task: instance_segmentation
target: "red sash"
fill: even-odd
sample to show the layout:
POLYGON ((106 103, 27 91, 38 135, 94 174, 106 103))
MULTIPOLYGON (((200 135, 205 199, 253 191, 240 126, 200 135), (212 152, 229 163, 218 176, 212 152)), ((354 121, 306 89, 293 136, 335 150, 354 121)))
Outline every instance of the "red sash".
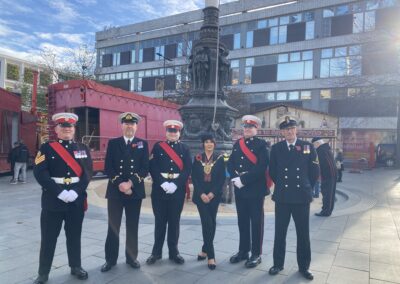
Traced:
POLYGON ((175 163, 182 172, 183 169, 183 162, 181 158, 179 156, 165 141, 159 143, 160 146, 168 155, 175 163))
MULTIPOLYGON (((56 142, 52 142, 48 144, 53 148, 53 149, 66 163, 74 172, 78 177, 81 177, 82 173, 82 169, 78 162, 74 159, 71 155, 60 143, 56 142)), ((84 200, 84 211, 87 211, 88 207, 87 197, 84 200)))
MULTIPOLYGON (((246 145, 243 137, 239 141, 239 145, 242 151, 249 160, 254 164, 256 164, 258 159, 257 158, 254 153, 250 151, 250 150, 246 145)), ((273 182, 269 174, 269 170, 267 169, 265 174, 266 178, 266 184, 268 189, 272 187, 273 186, 273 182)))
POLYGON ((242 151, 249 160, 254 164, 256 164, 258 159, 257 158, 250 150, 246 145, 243 137, 239 140, 239 144, 242 151))
POLYGON ((74 159, 71 155, 60 143, 56 142, 54 142, 48 143, 64 161, 74 172, 78 177, 81 177, 82 173, 82 169, 78 162, 74 159))

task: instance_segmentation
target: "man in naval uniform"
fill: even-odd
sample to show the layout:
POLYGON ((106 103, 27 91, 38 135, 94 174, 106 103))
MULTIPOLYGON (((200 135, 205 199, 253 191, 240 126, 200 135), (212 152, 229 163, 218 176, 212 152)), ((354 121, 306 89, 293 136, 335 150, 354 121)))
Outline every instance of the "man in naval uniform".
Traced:
POLYGON ((239 246, 239 251, 229 259, 231 263, 237 263, 246 259, 245 266, 251 269, 261 263, 262 246, 264 227, 264 200, 268 192, 266 180, 266 173, 269 161, 267 146, 265 141, 256 137, 257 133, 257 129, 261 126, 261 121, 258 117, 251 115, 245 115, 242 119, 244 137, 240 139, 234 144, 232 152, 227 165, 229 173, 235 187, 235 196, 239 230, 240 235, 239 246), (249 259, 249 251, 251 251, 251 256, 249 259))
POLYGON ((178 264, 183 264, 184 260, 178 250, 178 242, 179 236, 180 218, 184 203, 186 185, 191 171, 191 158, 188 146, 179 141, 180 133, 183 125, 180 121, 174 120, 166 120, 163 125, 166 129, 166 136, 167 140, 156 143, 153 148, 150 160, 150 173, 153 180, 152 191, 152 205, 155 218, 154 244, 151 256, 146 260, 147 264, 153 264, 158 260, 162 258, 162 250, 168 224, 168 233, 167 240, 169 252, 169 259, 178 264))
POLYGON ((42 207, 40 223, 41 229, 41 243, 38 276, 34 282, 36 284, 41 284, 47 282, 53 259, 56 246, 57 239, 64 221, 68 259, 68 263, 71 269, 71 274, 81 280, 88 279, 88 274, 81 266, 81 234, 87 195, 86 190, 92 175, 92 161, 88 147, 80 143, 74 142, 75 125, 79 117, 72 113, 57 113, 52 116, 52 120, 56 123, 55 130, 58 139, 53 142, 47 142, 41 145, 40 150, 35 158, 34 175, 36 179, 42 188, 42 194, 41 201, 42 207))
POLYGON ((126 242, 125 251, 126 263, 133 268, 139 268, 140 264, 137 259, 138 253, 138 229, 142 200, 145 196, 144 178, 148 175, 149 163, 149 151, 147 142, 135 136, 140 119, 140 116, 132 112, 125 112, 118 117, 121 124, 122 136, 109 141, 105 161, 105 170, 109 179, 106 193, 108 213, 108 231, 105 246, 105 255, 106 263, 101 267, 101 272, 107 272, 117 263, 119 248, 119 234, 123 212, 125 209, 126 223, 126 242))
POLYGON ((270 275, 277 275, 284 267, 287 229, 292 215, 295 224, 297 239, 297 260, 300 274, 307 279, 312 280, 314 275, 309 271, 311 259, 311 255, 309 229, 309 223, 310 203, 312 200, 312 190, 319 176, 319 164, 316 152, 312 144, 297 138, 297 122, 294 117, 287 115, 278 120, 278 124, 285 139, 272 146, 270 157, 270 175, 275 184, 274 192, 271 199, 275 201, 275 232, 273 256, 274 263, 269 272, 270 275))

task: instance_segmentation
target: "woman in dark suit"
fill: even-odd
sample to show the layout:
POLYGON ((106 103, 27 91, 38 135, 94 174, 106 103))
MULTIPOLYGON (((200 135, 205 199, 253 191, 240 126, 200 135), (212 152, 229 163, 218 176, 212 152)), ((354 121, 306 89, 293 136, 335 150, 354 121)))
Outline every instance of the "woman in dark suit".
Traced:
POLYGON ((214 270, 216 267, 213 242, 216 229, 216 217, 222 193, 222 188, 225 181, 225 166, 223 156, 216 153, 214 151, 216 143, 212 135, 208 134, 202 137, 202 141, 204 152, 195 156, 192 169, 192 180, 194 188, 193 201, 197 206, 200 216, 202 225, 203 241, 204 242, 201 253, 198 256, 198 260, 205 260, 208 256, 208 265, 209 269, 214 270))

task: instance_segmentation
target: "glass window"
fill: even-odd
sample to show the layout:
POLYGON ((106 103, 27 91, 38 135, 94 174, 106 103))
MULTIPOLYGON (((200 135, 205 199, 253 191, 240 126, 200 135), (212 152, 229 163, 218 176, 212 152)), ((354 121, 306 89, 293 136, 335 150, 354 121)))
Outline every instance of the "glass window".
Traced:
POLYGON ((158 76, 159 74, 159 69, 153 69, 152 72, 152 76, 158 76))
POLYGON ((364 30, 367 31, 373 31, 375 28, 375 11, 365 12, 364 26, 364 30))
POLYGON ((371 1, 367 1, 366 8, 368 10, 374 10, 379 8, 379 0, 369 0, 371 1))
POLYGON ((333 51, 330 47, 329 49, 323 49, 321 54, 321 58, 329 58, 333 57, 333 51))
POLYGON ((361 12, 363 11, 363 7, 362 3, 353 3, 352 8, 353 8, 353 12, 361 12))
POLYGON ((142 90, 142 78, 138 78, 138 83, 137 90, 140 91, 142 90))
POLYGON ((315 26, 315 22, 313 21, 308 21, 310 22, 306 22, 306 30, 305 39, 307 40, 314 39, 315 26))
POLYGON ((298 23, 302 21, 302 14, 300 13, 296 14, 294 14, 289 16, 289 22, 292 23, 298 23))
POLYGON ((323 78, 328 78, 329 76, 330 64, 330 60, 328 59, 322 59, 320 65, 320 77, 323 78))
POLYGON ((110 74, 105 74, 104 76, 104 80, 107 81, 111 80, 110 79, 110 74))
POLYGON ((116 76, 116 80, 121 80, 122 78, 122 73, 117 73, 116 76))
POLYGON ((252 67, 246 67, 245 69, 245 73, 244 84, 251 84, 252 78, 251 80, 252 76, 252 67))
POLYGON ((314 21, 314 12, 305 12, 304 15, 304 21, 314 21))
POLYGON ((128 79, 128 72, 124 72, 123 74, 122 72, 122 79, 128 79))
POLYGON ((347 52, 347 47, 338 47, 336 48, 335 49, 335 57, 337 57, 346 56, 347 52))
POLYGON ((312 60, 313 58, 313 51, 309 50, 311 51, 306 51, 302 52, 302 60, 312 60))
POLYGON ((285 25, 289 24, 289 16, 282 16, 281 18, 280 16, 280 20, 279 25, 285 25))
POLYGON ((296 61, 300 61, 301 57, 300 55, 302 54, 299 52, 292 52, 294 53, 290 53, 290 60, 291 62, 296 61))
POLYGON ((186 53, 187 55, 191 55, 192 49, 192 41, 188 41, 187 44, 187 48, 186 53))
POLYGON ((285 100, 287 99, 287 95, 286 92, 278 92, 277 95, 277 100, 285 100))
POLYGON ((323 17, 332 17, 334 16, 334 12, 333 8, 325 8, 323 11, 323 17))
POLYGON ((135 80, 134 79, 130 79, 130 91, 135 91, 136 90, 135 85, 135 80))
POLYGON ((246 35, 246 48, 250 48, 253 47, 253 31, 248 31, 246 35))
POLYGON ((131 62, 132 64, 136 62, 136 52, 137 51, 133 50, 131 52, 131 62))
POLYGON ((297 91, 292 91, 290 92, 289 93, 288 100, 298 100, 299 98, 299 92, 297 91))
POLYGON ((288 61, 288 54, 279 54, 278 58, 278 62, 281 63, 289 62, 288 61))
POLYGON ((134 73, 136 72, 129 72, 129 78, 134 78, 134 73))
POLYGON ((267 100, 272 101, 276 100, 275 99, 275 93, 267 93, 267 100))
POLYGON ((253 57, 251 58, 246 58, 245 62, 245 66, 254 66, 254 58, 253 57))
POLYGON ((145 70, 144 76, 147 77, 151 77, 152 75, 152 71, 150 70, 145 70))
POLYGON ((354 97, 358 96, 361 92, 361 89, 359 88, 348 88, 347 92, 347 96, 350 97, 354 97))
POLYGON ((364 22, 364 13, 357 13, 353 15, 353 33, 359 33, 363 32, 364 22))
POLYGON ((303 79, 304 75, 304 62, 294 62, 292 63, 282 63, 278 64, 277 79, 277 81, 298 80, 303 79))
POLYGON ((352 75, 350 76, 357 75, 357 76, 361 75, 362 62, 361 61, 361 56, 353 56, 348 58, 348 75, 352 75))
POLYGON ((279 29, 279 43, 286 43, 287 37, 287 26, 280 26, 279 29))
POLYGON ((267 20, 261 20, 259 21, 258 22, 257 27, 258 29, 262 29, 267 27, 267 20))
POLYGON ((311 99, 311 91, 301 91, 301 99, 303 100, 307 100, 311 99))
POLYGON ((164 75, 164 68, 160 68, 162 69, 159 69, 159 75, 164 75))
POLYGON ((177 57, 182 57, 183 55, 183 42, 179 42, 177 46, 177 57))
POLYGON ((278 27, 274 27, 270 29, 270 45, 274 45, 278 43, 278 27))
POLYGON ((355 46, 350 46, 349 49, 349 55, 357 55, 361 54, 361 46, 357 45, 355 46))
POLYGON ((334 58, 330 60, 330 77, 335 77, 346 76, 347 74, 347 70, 346 57, 341 57, 339 58, 334 58))
POLYGON ((110 74, 110 80, 115 80, 115 75, 117 74, 113 73, 115 74, 110 74))
POLYGON ((312 79, 313 75, 313 61, 305 61, 304 64, 304 79, 312 79))
POLYGON ((239 84, 239 68, 232 68, 231 70, 232 78, 231 83, 232 85, 236 85, 239 84))
POLYGON ((143 62, 143 49, 140 49, 139 52, 139 61, 140 63, 143 62))
POLYGON ((324 90, 320 90, 320 95, 321 99, 330 99, 331 97, 331 90, 329 89, 322 89, 324 90))
POLYGON ((231 60, 230 64, 231 68, 238 68, 239 66, 239 60, 231 60))
POLYGON ((336 15, 344 15, 349 13, 349 6, 347 5, 340 5, 342 6, 337 6, 336 9, 336 15))
POLYGON ((144 77, 144 71, 139 71, 138 73, 138 77, 144 77))
POLYGON ((274 19, 269 19, 268 22, 269 27, 277 26, 278 24, 278 18, 272 18, 274 19))
POLYGON ((234 33, 234 47, 232 48, 236 49, 240 49, 241 48, 240 43, 240 33, 236 33, 235 35, 234 33))
POLYGON ((174 68, 166 68, 166 75, 170 75, 174 74, 174 68))

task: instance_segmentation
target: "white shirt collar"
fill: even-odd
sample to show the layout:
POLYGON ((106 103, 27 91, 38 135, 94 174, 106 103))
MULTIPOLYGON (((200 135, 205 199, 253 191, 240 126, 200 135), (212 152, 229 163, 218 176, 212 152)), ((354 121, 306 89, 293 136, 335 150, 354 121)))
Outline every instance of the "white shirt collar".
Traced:
POLYGON ((286 139, 287 146, 290 150, 290 145, 296 146, 295 145, 297 141, 297 138, 296 138, 293 143, 289 143, 286 139))
POLYGON ((125 142, 126 145, 128 142, 129 139, 132 143, 132 141, 134 138, 135 137, 128 138, 124 136, 123 135, 125 142))

